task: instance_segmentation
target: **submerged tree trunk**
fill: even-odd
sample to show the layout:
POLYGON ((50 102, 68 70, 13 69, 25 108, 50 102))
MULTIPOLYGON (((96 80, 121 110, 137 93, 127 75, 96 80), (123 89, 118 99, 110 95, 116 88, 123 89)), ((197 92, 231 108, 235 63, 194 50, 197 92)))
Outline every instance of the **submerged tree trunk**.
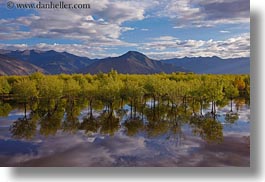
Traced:
POLYGON ((92 101, 91 99, 89 105, 90 113, 90 117, 91 119, 93 115, 92 114, 93 111, 92 106, 92 101))
POLYGON ((214 100, 213 105, 213 112, 215 115, 216 111, 216 102, 214 100))
POLYGON ((133 103, 131 99, 131 104, 130 104, 131 106, 130 111, 131 109, 130 115, 131 120, 133 116, 133 103))
POLYGON ((200 100, 200 114, 202 117, 203 113, 203 100, 200 100))
POLYGON ((212 107, 211 112, 213 115, 214 111, 214 101, 212 99, 212 103, 211 105, 212 107))
POLYGON ((27 108, 27 104, 28 103, 24 102, 24 116, 26 119, 26 115, 27 111, 25 110, 27 110, 26 106, 27 108))
POLYGON ((113 103, 111 101, 110 106, 110 111, 112 117, 113 111, 113 103))
POLYGON ((156 105, 156 99, 154 95, 153 102, 153 108, 155 111, 156 105))
POLYGON ((136 101, 134 99, 134 118, 136 118, 136 114, 137 110, 136 101))
POLYGON ((121 98, 121 102, 120 109, 124 108, 123 107, 124 100, 125 99, 121 98))
POLYGON ((193 97, 192 100, 193 98, 192 103, 193 114, 195 114, 195 108, 194 107, 195 103, 195 99, 193 97))
POLYGON ((230 112, 233 112, 233 104, 232 104, 233 102, 233 98, 231 96, 230 101, 231 108, 230 112))

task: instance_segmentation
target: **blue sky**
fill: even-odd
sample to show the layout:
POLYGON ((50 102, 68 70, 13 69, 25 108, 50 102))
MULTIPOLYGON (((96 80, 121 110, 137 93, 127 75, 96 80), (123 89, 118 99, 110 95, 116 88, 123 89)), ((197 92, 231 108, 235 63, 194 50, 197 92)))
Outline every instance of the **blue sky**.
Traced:
MULTIPOLYGON (((64 0, 65 3, 90 3, 91 9, 78 9, 74 10, 64 9, 27 9, 22 10, 17 8, 9 9, 5 6, 8 1, 4 0, 4 2, 0 2, 0 49, 19 50, 35 49, 44 51, 48 50, 65 51, 78 55, 85 56, 92 58, 99 58, 120 55, 130 50, 140 51, 152 58, 157 59, 162 59, 178 57, 218 56, 223 58, 240 57, 248 57, 250 53, 250 23, 249 0, 176 0, 104 0, 100 1, 86 0, 64 0)), ((38 0, 13 0, 14 3, 38 3, 38 0)), ((51 0, 42 0, 41 3, 49 3, 51 0)), ((55 0, 54 3, 62 0, 55 0)))

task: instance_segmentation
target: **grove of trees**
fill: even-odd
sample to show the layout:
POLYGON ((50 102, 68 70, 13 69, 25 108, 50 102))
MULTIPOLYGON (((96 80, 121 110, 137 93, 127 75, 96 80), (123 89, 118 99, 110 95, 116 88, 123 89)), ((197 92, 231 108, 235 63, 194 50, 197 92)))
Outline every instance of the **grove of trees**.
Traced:
MULTIPOLYGON (((233 112, 232 102, 238 98, 244 98, 249 104, 250 100, 250 75, 200 75, 189 73, 181 73, 144 75, 118 74, 115 70, 108 73, 101 73, 94 75, 87 74, 59 75, 45 75, 38 72, 28 76, 0 76, 0 96, 1 94, 0 108, 5 105, 6 109, 2 111, 2 115, 6 115, 11 108, 6 106, 5 100, 13 100, 23 105, 25 109, 25 116, 17 122, 15 122, 11 130, 17 135, 29 127, 33 133, 36 127, 36 121, 39 121, 41 126, 40 132, 44 135, 55 134, 58 128, 72 133, 80 129, 85 129, 87 133, 96 131, 101 127, 101 132, 113 134, 119 129, 119 122, 124 116, 125 104, 129 109, 129 116, 123 125, 127 128, 128 135, 134 135, 137 131, 145 129, 150 136, 155 136, 168 130, 169 127, 173 134, 180 130, 181 123, 188 121, 194 128, 194 133, 208 139, 221 139, 221 134, 222 126, 215 121, 215 117, 218 107, 222 107, 230 103, 231 107, 230 113, 233 112), (78 118, 83 107, 87 107, 88 112, 88 116, 83 118, 83 122, 81 125, 78 118), (93 114, 93 110, 102 109, 101 115, 96 118, 93 114), (206 108, 211 108, 211 113, 213 117, 210 117, 202 111, 206 108), (27 108, 30 108, 31 114, 27 117, 27 108), (142 123, 143 120, 148 120, 147 124, 142 123), (21 124, 22 121, 28 125, 21 124)), ((228 114, 226 119, 232 122, 236 119, 236 114, 228 114)), ((29 138, 32 136, 28 133, 21 135, 29 138)))

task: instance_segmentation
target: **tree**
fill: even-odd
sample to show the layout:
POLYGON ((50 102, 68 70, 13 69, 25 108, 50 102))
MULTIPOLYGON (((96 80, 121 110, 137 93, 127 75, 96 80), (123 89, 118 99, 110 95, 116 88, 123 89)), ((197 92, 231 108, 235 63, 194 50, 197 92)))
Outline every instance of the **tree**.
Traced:
POLYGON ((130 101, 131 111, 131 117, 132 119, 133 111, 133 107, 134 109, 134 117, 136 117, 137 103, 143 96, 144 94, 144 90, 141 85, 137 80, 131 79, 127 79, 124 81, 124 85, 123 87, 120 91, 120 95, 122 95, 122 97, 129 100, 130 101))
POLYGON ((64 96, 68 98, 69 99, 74 99, 77 95, 78 97, 79 91, 80 93, 81 88, 78 82, 75 80, 71 78, 66 80, 65 80, 64 84, 63 91, 64 96))
POLYGON ((27 78, 23 78, 14 83, 12 90, 14 94, 15 98, 16 98, 24 103, 24 113, 26 117, 27 102, 33 101, 34 98, 37 98, 38 94, 38 92, 36 88, 36 84, 35 81, 31 80, 30 80, 27 78))
POLYGON ((207 95, 207 101, 211 102, 212 104, 212 114, 215 114, 216 112, 216 102, 223 99, 223 80, 220 78, 216 76, 215 77, 211 77, 207 79, 206 80, 204 83, 205 84, 204 87, 206 88, 205 91, 207 95))
POLYGON ((35 81, 31 80, 28 79, 28 78, 24 78, 14 83, 13 88, 12 90, 16 98, 25 102, 28 102, 28 100, 32 99, 38 96, 38 92, 36 88, 36 84, 35 81))
POLYGON ((0 95, 9 94, 11 90, 11 87, 8 82, 6 78, 7 77, 0 77, 0 95))
POLYGON ((231 110, 229 111, 233 112, 233 110, 232 106, 233 100, 234 98, 239 96, 239 92, 237 88, 237 87, 234 86, 232 82, 230 82, 225 86, 224 93, 225 91, 225 95, 229 100, 230 98, 231 103, 230 101, 231 110))
POLYGON ((12 108, 9 103, 4 103, 0 101, 0 117, 7 117, 8 115, 12 110, 12 108))
POLYGON ((63 80, 60 79, 56 76, 46 76, 44 77, 38 81, 37 86, 39 92, 39 96, 40 98, 44 98, 49 100, 50 99, 60 99, 61 95, 62 97, 64 83, 63 80))
POLYGON ((118 78, 117 78, 116 74, 111 74, 99 80, 100 81, 99 88, 97 96, 105 105, 108 109, 106 110, 110 111, 111 115, 113 112, 113 108, 114 102, 119 100, 120 98, 120 90, 123 86, 123 82, 118 78))

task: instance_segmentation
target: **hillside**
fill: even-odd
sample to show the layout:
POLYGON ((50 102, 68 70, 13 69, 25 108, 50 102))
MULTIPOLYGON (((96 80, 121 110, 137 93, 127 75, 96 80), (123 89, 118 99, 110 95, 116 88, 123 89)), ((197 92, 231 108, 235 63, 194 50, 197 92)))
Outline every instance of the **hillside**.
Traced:
POLYGON ((45 73, 45 71, 43 69, 29 63, 24 62, 22 61, 7 57, 7 56, 0 54, 0 75, 27 75, 31 74, 35 72, 41 72, 45 73))
POLYGON ((72 54, 70 54, 66 52, 57 52, 52 50, 50 51, 24 50, 26 51, 5 51, 1 50, 6 56, 20 60, 37 66, 40 67, 50 74, 59 74, 64 73, 68 74, 71 73, 75 73, 80 69, 87 66, 93 62, 93 61, 89 59, 89 58, 76 56, 72 54))
POLYGON ((82 73, 89 73, 93 74, 101 72, 105 73, 111 71, 112 69, 116 70, 120 73, 137 74, 148 74, 159 73, 163 72, 165 73, 180 72, 184 72, 188 71, 184 69, 170 64, 163 63, 159 61, 153 60, 142 54, 138 52, 132 51, 130 51, 125 54, 121 56, 117 57, 111 57, 100 60, 97 61, 90 65, 84 69, 81 70, 82 73))

